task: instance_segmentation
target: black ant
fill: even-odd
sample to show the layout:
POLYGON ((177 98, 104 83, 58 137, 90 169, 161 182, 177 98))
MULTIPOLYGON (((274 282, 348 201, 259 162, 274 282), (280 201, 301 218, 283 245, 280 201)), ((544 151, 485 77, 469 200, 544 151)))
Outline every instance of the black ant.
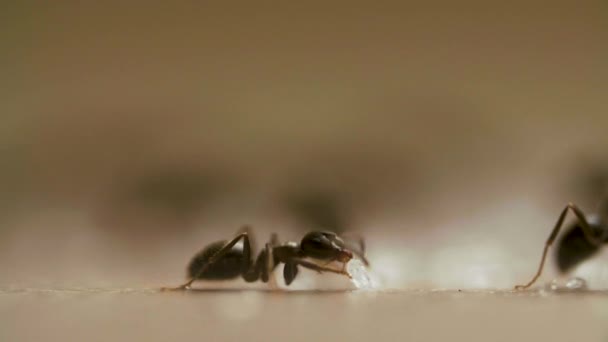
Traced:
POLYGON ((254 263, 252 259, 252 242, 253 238, 249 227, 243 227, 232 240, 215 242, 208 245, 192 258, 187 268, 189 281, 176 288, 163 288, 163 290, 180 290, 189 289, 192 283, 197 280, 227 280, 234 279, 240 276, 247 282, 254 282, 260 279, 266 284, 271 278, 272 273, 280 263, 285 264, 283 274, 286 285, 290 285, 297 276, 299 266, 313 270, 319 273, 328 272, 350 276, 346 271, 346 264, 356 255, 366 265, 370 265, 365 256, 365 244, 361 238, 357 238, 359 249, 353 248, 343 239, 333 232, 323 231, 314 231, 307 234, 303 237, 300 243, 290 242, 279 244, 277 235, 273 234, 270 241, 258 255, 254 263), (337 269, 327 266, 333 262, 342 263, 342 269, 337 269), (242 247, 236 244, 242 240, 242 247))
POLYGON ((516 290, 520 290, 528 288, 535 283, 542 273, 548 250, 558 235, 563 224, 567 213, 570 210, 574 213, 577 219, 576 223, 572 225, 558 243, 556 254, 557 264, 560 273, 566 273, 582 262, 588 259, 600 250, 603 244, 608 243, 608 208, 608 202, 604 202, 600 212, 604 214, 595 219, 587 220, 585 215, 575 204, 569 203, 562 211, 553 229, 546 242, 538 269, 535 275, 527 284, 514 286, 516 290))

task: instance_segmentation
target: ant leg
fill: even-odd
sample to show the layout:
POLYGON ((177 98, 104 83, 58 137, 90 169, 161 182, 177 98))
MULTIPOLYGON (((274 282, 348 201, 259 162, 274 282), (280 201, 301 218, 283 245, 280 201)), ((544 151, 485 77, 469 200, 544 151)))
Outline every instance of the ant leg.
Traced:
POLYGON ((342 270, 338 270, 331 268, 322 266, 303 260, 295 259, 293 263, 301 266, 318 272, 318 273, 329 272, 349 276, 347 277, 352 278, 344 269, 342 270))
POLYGON ((543 270, 548 250, 556 238, 564 222, 568 210, 570 210, 574 213, 581 225, 581 227, 587 240, 591 243, 597 245, 601 245, 602 241, 595 236, 590 226, 585 217, 584 213, 573 203, 569 203, 562 211, 554 227, 545 244, 540 263, 537 271, 533 278, 525 285, 519 285, 515 286, 516 290, 526 289, 533 285, 540 276, 543 270))
POLYGON ((582 230, 588 242, 596 246, 602 246, 603 242, 602 239, 596 236, 595 235, 592 228, 591 228, 582 211, 574 204, 571 203, 567 206, 572 209, 581 224, 582 230))
MULTIPOLYGON (((248 237, 249 250, 252 251, 257 251, 257 247, 256 240, 253 233, 252 234, 252 230, 251 226, 247 225, 243 225, 236 233, 237 236, 243 233, 246 233, 248 237)), ((247 246, 243 246, 244 248, 247 246)))
POLYGON ((274 232, 271 236, 270 242, 265 245, 266 252, 267 258, 266 265, 266 269, 269 279, 269 285, 270 289, 274 291, 279 289, 278 285, 274 271, 275 267, 275 262, 273 252, 273 248, 279 245, 278 235, 274 232))
POLYGON ((271 290, 274 291, 279 289, 276 279, 274 271, 275 267, 273 252, 273 248, 271 247, 271 243, 266 243, 265 247, 266 257, 265 263, 264 268, 265 266, 265 272, 268 278, 268 283, 271 290))
POLYGON ((274 271, 277 265, 273 254, 274 252, 274 247, 277 243, 278 239, 273 235, 270 242, 265 244, 265 248, 258 254, 254 264, 248 264, 248 268, 243 268, 242 273, 243 279, 248 282, 253 282, 259 279, 265 283, 270 282, 271 289, 277 289, 276 280, 274 277, 274 271))
POLYGON ((202 275, 211 265, 219 260, 229 251, 243 238, 243 253, 245 257, 242 265, 243 269, 249 269, 251 262, 251 249, 250 245, 248 227, 244 227, 242 232, 240 233, 234 238, 228 242, 218 251, 212 256, 206 264, 202 266, 195 276, 193 277, 187 282, 177 287, 173 288, 161 288, 161 291, 172 290, 181 290, 188 289, 192 283, 202 275))
POLYGON ((283 275, 285 282, 285 283, 288 287, 293 281, 297 275, 298 273, 298 268, 296 263, 291 262, 287 262, 284 266, 283 275))

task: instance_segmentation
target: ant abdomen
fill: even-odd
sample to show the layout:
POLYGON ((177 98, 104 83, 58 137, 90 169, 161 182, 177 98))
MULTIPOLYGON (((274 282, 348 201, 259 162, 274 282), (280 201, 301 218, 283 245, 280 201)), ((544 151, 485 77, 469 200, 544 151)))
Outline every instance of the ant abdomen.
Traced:
MULTIPOLYGON (((587 239, 580 224, 576 224, 571 227, 563 236, 559 241, 556 252, 556 259, 558 268, 561 273, 567 273, 584 261, 587 260, 595 254, 601 249, 601 246, 594 244, 587 239)), ((602 230, 600 226, 589 223, 595 236, 601 235, 602 230)))
POLYGON ((242 249, 235 246, 230 250, 219 260, 211 264, 209 264, 210 259, 226 245, 227 241, 218 241, 207 246, 192 258, 187 269, 188 277, 193 278, 211 280, 223 280, 236 278, 241 275, 241 267, 243 256, 242 249), (207 267, 204 272, 200 273, 200 270, 207 265, 207 267))

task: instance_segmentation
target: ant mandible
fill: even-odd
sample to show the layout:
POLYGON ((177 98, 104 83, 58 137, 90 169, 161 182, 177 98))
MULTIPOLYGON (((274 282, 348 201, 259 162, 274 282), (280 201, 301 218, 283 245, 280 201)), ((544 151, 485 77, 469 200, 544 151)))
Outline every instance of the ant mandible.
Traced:
POLYGON ((192 258, 187 268, 189 281, 175 288, 165 288, 161 290, 180 290, 189 289, 192 283, 197 280, 227 280, 234 279, 240 276, 247 282, 254 282, 260 279, 264 284, 268 282, 274 270, 280 263, 284 264, 283 276, 286 285, 290 285, 297 276, 299 266, 313 270, 319 273, 330 272, 350 276, 346 271, 346 264, 356 255, 366 266, 370 265, 365 256, 365 245, 363 239, 357 237, 359 248, 353 248, 343 239, 333 232, 325 231, 311 231, 303 237, 300 243, 290 242, 280 244, 276 234, 272 234, 271 240, 259 254, 254 263, 252 257, 253 236, 249 227, 245 225, 231 241, 219 241, 209 244, 192 258), (343 263, 341 270, 326 266, 333 262, 343 263), (242 247, 236 244, 242 240, 242 247), (318 265, 315 261, 323 263, 318 265))
POLYGON ((556 239, 563 224, 567 213, 570 209, 575 215, 578 221, 572 225, 561 239, 558 245, 556 254, 558 270, 562 273, 566 273, 582 262, 591 257, 601 249, 602 245, 608 243, 608 202, 604 202, 602 207, 601 214, 597 219, 587 220, 585 215, 575 204, 569 203, 562 211, 554 227, 545 244, 539 267, 535 275, 527 284, 514 286, 516 290, 520 290, 528 288, 533 285, 540 276, 544 266, 548 250, 556 239))

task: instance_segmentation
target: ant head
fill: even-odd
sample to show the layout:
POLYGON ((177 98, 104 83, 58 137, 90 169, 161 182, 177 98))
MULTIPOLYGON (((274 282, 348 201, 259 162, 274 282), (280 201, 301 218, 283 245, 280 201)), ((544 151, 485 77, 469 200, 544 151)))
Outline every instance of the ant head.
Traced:
POLYGON ((328 232, 314 231, 316 232, 311 232, 305 235, 301 241, 300 248, 304 256, 322 260, 332 261, 336 260, 342 262, 347 262, 354 257, 353 256, 352 252, 346 248, 343 240, 334 233, 328 232))

